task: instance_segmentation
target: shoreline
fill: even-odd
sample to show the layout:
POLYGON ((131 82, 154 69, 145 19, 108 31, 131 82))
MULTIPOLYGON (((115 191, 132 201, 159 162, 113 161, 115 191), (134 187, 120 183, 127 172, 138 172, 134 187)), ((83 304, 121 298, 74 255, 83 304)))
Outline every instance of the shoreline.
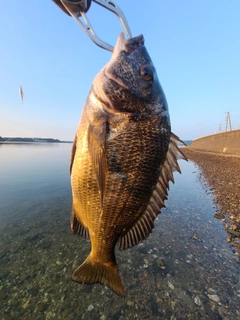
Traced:
POLYGON ((215 217, 223 221, 228 235, 226 240, 230 243, 236 256, 240 256, 240 156, 238 155, 221 154, 210 152, 206 152, 192 149, 191 147, 186 147, 181 149, 181 150, 187 158, 197 164, 201 172, 200 175, 200 179, 206 191, 212 193, 216 207, 215 217))
POLYGON ((2 144, 6 145, 13 144, 28 144, 26 145, 33 144, 59 144, 72 143, 74 142, 68 141, 62 141, 56 142, 52 142, 42 141, 44 142, 38 141, 28 141, 30 142, 26 141, 0 141, 0 145, 2 144))

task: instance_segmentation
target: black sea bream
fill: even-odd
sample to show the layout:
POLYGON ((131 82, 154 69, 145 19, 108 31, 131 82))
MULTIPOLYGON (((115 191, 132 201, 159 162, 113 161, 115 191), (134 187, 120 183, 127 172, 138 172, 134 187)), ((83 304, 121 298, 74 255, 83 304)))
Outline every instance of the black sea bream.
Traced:
POLYGON ((71 162, 71 179, 73 203, 72 207, 71 226, 73 231, 91 241, 91 253, 87 258, 73 274, 72 279, 77 282, 89 284, 98 283, 105 284, 121 296, 126 295, 119 275, 114 252, 117 241, 120 250, 130 248, 146 238, 151 233, 154 226, 154 220, 160 212, 168 193, 169 180, 173 181, 173 170, 180 170, 176 159, 185 158, 177 146, 179 139, 171 131, 167 102, 163 91, 159 82, 155 68, 144 45, 143 35, 127 40, 122 32, 119 37, 111 59, 107 65, 96 75, 83 109, 78 129, 73 146, 71 162))

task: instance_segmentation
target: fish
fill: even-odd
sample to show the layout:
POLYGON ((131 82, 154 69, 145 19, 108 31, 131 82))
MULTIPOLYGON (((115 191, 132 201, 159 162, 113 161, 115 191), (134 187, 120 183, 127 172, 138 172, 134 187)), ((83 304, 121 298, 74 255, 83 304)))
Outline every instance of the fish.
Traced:
POLYGON ((178 146, 181 141, 171 130, 170 120, 167 101, 159 81, 156 70, 144 44, 143 34, 127 40, 122 32, 118 38, 111 59, 106 65, 95 77, 90 91, 83 107, 77 131, 72 148, 70 168, 72 195, 71 228, 74 233, 83 237, 91 242, 91 252, 84 262, 75 270, 72 276, 72 280, 79 283, 90 284, 99 283, 107 286, 120 296, 125 297, 125 291, 119 273, 115 253, 115 247, 118 243, 119 250, 124 250, 136 245, 148 237, 154 227, 154 220, 165 205, 164 201, 168 198, 169 181, 174 182, 173 171, 181 172, 178 162, 179 159, 186 159, 178 146))

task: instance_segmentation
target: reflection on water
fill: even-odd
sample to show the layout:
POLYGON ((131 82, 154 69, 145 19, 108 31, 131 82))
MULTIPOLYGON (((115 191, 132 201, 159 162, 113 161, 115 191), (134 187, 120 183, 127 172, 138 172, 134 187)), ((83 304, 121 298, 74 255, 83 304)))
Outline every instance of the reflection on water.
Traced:
POLYGON ((153 232, 147 240, 135 247, 123 252, 116 251, 119 270, 127 295, 125 300, 119 297, 106 287, 99 285, 90 286, 76 284, 71 281, 71 274, 89 253, 90 244, 80 237, 71 235, 69 224, 69 214, 71 206, 71 197, 68 168, 71 144, 31 146, 4 146, 0 148, 0 244, 0 319, 167 319, 240 319, 240 300, 239 271, 232 252, 225 239, 226 235, 220 220, 214 219, 214 208, 211 195, 205 193, 198 179, 198 172, 193 163, 181 161, 182 175, 175 174, 176 184, 171 186, 167 207, 158 218, 153 232))
MULTIPOLYGON (((51 196, 55 193, 59 192, 59 187, 61 184, 61 188, 69 188, 70 183, 69 178, 69 163, 71 144, 44 143, 38 144, 28 143, 30 144, 0 144, 0 190, 4 190, 0 194, 0 209, 5 206, 22 201, 28 201, 34 198, 51 196)), ((0 212, 0 220, 2 215, 0 212)))

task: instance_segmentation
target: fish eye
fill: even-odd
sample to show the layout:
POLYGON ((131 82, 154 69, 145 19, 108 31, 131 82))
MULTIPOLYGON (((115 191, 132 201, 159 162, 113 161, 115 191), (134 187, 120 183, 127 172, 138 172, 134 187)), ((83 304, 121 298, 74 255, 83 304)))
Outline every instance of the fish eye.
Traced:
POLYGON ((153 70, 148 66, 147 65, 143 65, 142 67, 141 65, 139 72, 140 70, 140 77, 144 80, 148 81, 153 80, 153 70))

